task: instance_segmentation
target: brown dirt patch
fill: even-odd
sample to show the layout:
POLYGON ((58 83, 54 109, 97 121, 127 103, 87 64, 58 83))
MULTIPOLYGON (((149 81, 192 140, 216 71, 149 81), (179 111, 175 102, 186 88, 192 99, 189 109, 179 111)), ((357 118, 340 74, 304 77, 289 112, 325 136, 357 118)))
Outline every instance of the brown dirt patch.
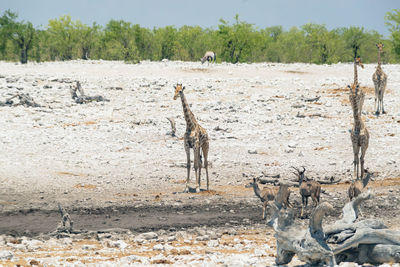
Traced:
POLYGON ((63 124, 63 127, 74 127, 84 125, 93 125, 97 123, 98 122, 92 121, 84 121, 86 122, 81 122, 67 123, 63 124))
POLYGON ((308 72, 299 71, 289 70, 287 71, 283 71, 284 73, 297 74, 308 74, 308 72))
POLYGON ((327 150, 333 148, 330 146, 325 146, 327 147, 321 146, 323 147, 315 147, 314 150, 318 151, 327 150))
POLYGON ((74 185, 74 188, 81 189, 93 189, 97 188, 97 186, 92 184, 83 184, 82 183, 74 185))
POLYGON ((55 174, 62 176, 78 176, 82 177, 83 176, 88 176, 85 174, 76 174, 71 172, 67 172, 61 171, 62 172, 58 172, 55 174))
POLYGON ((210 69, 204 68, 190 68, 186 69, 183 69, 184 72, 195 73, 201 72, 202 73, 210 73, 211 71, 210 69))

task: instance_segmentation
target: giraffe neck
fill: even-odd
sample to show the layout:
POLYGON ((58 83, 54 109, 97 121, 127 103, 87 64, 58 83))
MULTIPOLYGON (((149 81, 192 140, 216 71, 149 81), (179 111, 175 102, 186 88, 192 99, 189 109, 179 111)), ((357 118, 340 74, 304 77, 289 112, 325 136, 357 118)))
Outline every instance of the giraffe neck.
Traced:
POLYGON ((354 101, 352 104, 353 110, 354 124, 354 128, 360 130, 362 126, 361 116, 360 112, 361 113, 355 100, 354 101))
POLYGON ((183 110, 186 123, 187 129, 193 129, 196 123, 196 121, 190 109, 186 99, 183 92, 181 91, 179 92, 182 103, 183 110))
POLYGON ((358 78, 357 65, 355 60, 354 65, 354 85, 357 85, 358 83, 358 78))
POLYGON ((380 70, 381 66, 381 52, 378 48, 378 67, 380 70))

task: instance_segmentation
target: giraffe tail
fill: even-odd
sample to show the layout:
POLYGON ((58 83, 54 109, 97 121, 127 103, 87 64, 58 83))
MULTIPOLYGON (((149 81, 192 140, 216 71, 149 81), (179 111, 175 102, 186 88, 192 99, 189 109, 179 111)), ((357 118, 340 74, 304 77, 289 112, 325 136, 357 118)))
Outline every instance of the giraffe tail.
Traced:
POLYGON ((202 150, 201 148, 200 150, 200 168, 204 168, 205 166, 203 164, 203 159, 202 161, 203 156, 202 153, 203 155, 202 150))

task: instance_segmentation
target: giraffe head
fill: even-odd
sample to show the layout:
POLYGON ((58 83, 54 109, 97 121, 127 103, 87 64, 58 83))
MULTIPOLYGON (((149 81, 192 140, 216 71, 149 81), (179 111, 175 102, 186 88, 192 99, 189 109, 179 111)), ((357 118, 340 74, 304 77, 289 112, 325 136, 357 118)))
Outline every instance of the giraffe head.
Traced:
POLYGON ((379 52, 382 52, 383 50, 384 44, 382 43, 377 43, 376 46, 378 48, 379 52))
POLYGON ((355 58, 355 64, 361 67, 362 68, 364 68, 363 64, 360 57, 359 56, 355 58))
POLYGON ((359 91, 359 84, 353 84, 350 86, 351 85, 346 86, 348 87, 350 91, 350 95, 357 96, 359 91))
POLYGON ((181 85, 183 84, 176 84, 178 85, 174 86, 175 92, 173 99, 176 100, 178 97, 180 92, 183 92, 185 88, 186 87, 181 85))

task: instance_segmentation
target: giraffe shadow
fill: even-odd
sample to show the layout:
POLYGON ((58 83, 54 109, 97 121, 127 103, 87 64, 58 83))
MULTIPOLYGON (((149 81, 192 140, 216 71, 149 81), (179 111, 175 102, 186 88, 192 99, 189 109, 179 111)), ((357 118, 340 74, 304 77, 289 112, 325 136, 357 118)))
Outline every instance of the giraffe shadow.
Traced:
MULTIPOLYGON (((178 192, 173 192, 173 194, 178 194, 193 193, 197 193, 196 191, 196 188, 190 187, 188 187, 189 191, 187 192, 182 192, 184 191, 178 192)), ((200 189, 200 192, 197 192, 199 193, 208 191, 204 189, 200 189)))

